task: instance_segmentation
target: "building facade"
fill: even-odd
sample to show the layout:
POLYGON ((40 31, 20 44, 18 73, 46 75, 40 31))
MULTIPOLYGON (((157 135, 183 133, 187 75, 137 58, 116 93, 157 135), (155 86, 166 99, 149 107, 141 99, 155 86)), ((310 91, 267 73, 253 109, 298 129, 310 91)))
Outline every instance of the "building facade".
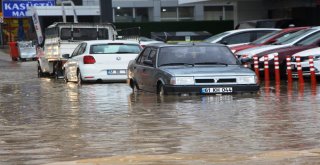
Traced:
MULTIPOLYGON (((174 21, 200 21, 223 20, 232 20, 235 25, 242 21, 258 19, 273 18, 285 18, 292 17, 294 8, 299 7, 319 7, 320 1, 318 0, 112 0, 112 14, 113 22, 151 22, 174 21)), ((44 6, 38 5, 34 7, 39 16, 43 26, 47 26, 53 22, 61 21, 62 19, 61 0, 2 0, 1 9, 7 10, 8 6, 9 5, 3 6, 3 2, 44 1, 55 1, 55 6, 44 6)), ((100 22, 100 0, 73 0, 76 6, 75 8, 79 21, 92 22, 100 22)), ((22 26, 25 31, 33 26, 27 21, 33 13, 28 13, 25 17, 14 17, 16 16, 6 17, 3 15, 5 24, 4 25, 4 36, 9 40, 17 40, 18 28, 22 26)), ((72 21, 72 10, 69 6, 65 6, 66 14, 68 17, 68 21, 72 21)), ((31 8, 27 8, 27 12, 29 12, 31 8)), ((7 11, 1 11, 2 15, 7 11)))

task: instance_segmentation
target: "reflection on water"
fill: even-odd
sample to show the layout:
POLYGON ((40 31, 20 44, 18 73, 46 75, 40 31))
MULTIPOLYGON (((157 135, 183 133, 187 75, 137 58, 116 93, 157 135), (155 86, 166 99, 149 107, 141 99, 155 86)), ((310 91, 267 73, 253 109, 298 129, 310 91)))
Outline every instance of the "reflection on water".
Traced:
POLYGON ((256 94, 219 95, 205 96, 169 96, 161 97, 147 92, 132 93, 127 84, 91 84, 79 86, 73 83, 65 84, 62 80, 46 79, 37 79, 36 74, 36 68, 35 63, 29 62, 11 66, 4 66, 4 71, 0 73, 0 77, 7 77, 0 80, 0 164, 43 164, 53 162, 103 157, 112 164, 124 164, 132 162, 144 164, 203 164, 207 163, 248 164, 266 164, 270 163, 285 164, 312 162, 319 163, 319 134, 320 119, 319 96, 320 92, 317 85, 313 86, 305 80, 304 87, 295 82, 288 86, 285 81, 278 84, 272 82, 261 84, 261 91, 256 94), (16 73, 22 77, 14 78, 16 73))

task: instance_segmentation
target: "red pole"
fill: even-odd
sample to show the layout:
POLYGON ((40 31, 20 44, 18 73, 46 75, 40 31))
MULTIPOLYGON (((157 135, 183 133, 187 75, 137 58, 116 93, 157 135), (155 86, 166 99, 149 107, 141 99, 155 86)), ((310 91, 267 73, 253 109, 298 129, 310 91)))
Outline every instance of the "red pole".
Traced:
POLYGON ((268 55, 265 55, 264 58, 264 67, 265 81, 270 81, 269 69, 269 65, 268 60, 269 62, 268 55))
POLYGON ((258 56, 254 55, 256 56, 253 56, 254 64, 254 69, 257 77, 260 82, 260 80, 259 65, 258 56))
POLYGON ((303 74, 301 64, 301 60, 300 56, 296 56, 297 68, 298 75, 299 83, 304 83, 303 74))
POLYGON ((316 84, 316 78, 314 65, 314 61, 313 56, 309 56, 309 64, 310 70, 311 82, 312 84, 316 84))
POLYGON ((280 77, 279 62, 279 58, 277 54, 275 57, 274 55, 274 62, 275 76, 275 80, 278 84, 280 81, 280 77))
POLYGON ((291 60, 290 56, 286 56, 286 60, 287 72, 287 78, 289 83, 293 82, 292 81, 292 71, 291 64, 291 60))

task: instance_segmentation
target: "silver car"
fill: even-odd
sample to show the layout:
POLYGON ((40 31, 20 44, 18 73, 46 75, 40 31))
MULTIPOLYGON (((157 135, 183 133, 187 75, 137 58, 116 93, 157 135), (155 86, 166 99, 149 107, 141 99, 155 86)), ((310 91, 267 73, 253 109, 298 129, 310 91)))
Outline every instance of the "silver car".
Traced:
POLYGON ((245 92, 255 92, 259 90, 259 85, 255 73, 251 70, 240 65, 240 61, 235 57, 227 46, 219 44, 203 43, 189 43, 191 44, 171 45, 166 44, 156 45, 147 45, 135 60, 130 61, 128 67, 128 83, 134 91, 141 90, 157 93, 161 95, 166 94, 219 94, 245 92))

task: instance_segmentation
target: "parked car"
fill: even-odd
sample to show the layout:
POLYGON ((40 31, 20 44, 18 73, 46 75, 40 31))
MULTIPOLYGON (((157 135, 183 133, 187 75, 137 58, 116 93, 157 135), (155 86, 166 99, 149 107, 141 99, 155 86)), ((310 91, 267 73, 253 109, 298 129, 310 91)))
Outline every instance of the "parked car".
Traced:
POLYGON ((240 65, 240 61, 236 58, 227 46, 218 44, 201 43, 170 45, 166 44, 160 45, 147 45, 137 58, 129 63, 128 68, 128 83, 133 90, 133 91, 142 90, 157 93, 161 95, 166 94, 207 94, 226 93, 249 92, 255 92, 259 90, 259 85, 255 73, 251 70, 240 65))
POLYGON ((281 48, 294 45, 295 44, 306 38, 307 38, 314 33, 319 32, 320 30, 320 26, 318 27, 314 27, 306 29, 301 30, 297 32, 293 33, 289 35, 284 36, 280 38, 275 42, 273 44, 265 45, 258 47, 251 48, 240 51, 235 53, 235 54, 238 58, 243 59, 247 58, 252 59, 253 56, 257 54, 265 52, 271 50, 279 48, 281 48))
POLYGON ((314 48, 302 51, 294 54, 291 59, 292 75, 295 78, 299 77, 298 76, 297 70, 296 57, 299 56, 300 56, 301 65, 303 74, 303 76, 307 76, 306 77, 310 76, 310 69, 309 60, 309 56, 313 56, 314 63, 315 73, 317 76, 320 76, 320 47, 315 47, 317 48, 314 48))
POLYGON ((253 41, 267 34, 275 31, 279 31, 281 29, 269 28, 252 28, 250 29, 244 29, 232 30, 220 33, 210 37, 204 40, 204 42, 214 43, 218 43, 227 45, 231 45, 244 43, 248 43, 253 41))
POLYGON ((299 25, 297 21, 293 19, 289 18, 280 18, 278 19, 269 19, 253 20, 245 21, 238 24, 235 28, 236 29, 254 28, 289 28, 287 27, 299 25))
POLYGON ((302 40, 298 42, 293 45, 281 48, 275 49, 274 49, 260 53, 255 56, 259 56, 259 68, 263 69, 264 61, 264 56, 267 55, 268 57, 269 63, 269 67, 272 74, 272 72, 274 68, 274 57, 277 55, 279 59, 279 63, 281 74, 284 78, 286 75, 286 58, 287 56, 291 56, 296 53, 299 52, 313 48, 319 47, 320 45, 320 31, 317 32, 312 34, 302 40))
POLYGON ((165 43, 163 41, 159 41, 149 38, 141 36, 140 38, 139 36, 139 41, 141 46, 144 47, 149 44, 158 44, 165 43))
POLYGON ((278 38, 285 37, 289 36, 289 35, 298 31, 301 30, 308 28, 309 27, 296 27, 294 28, 287 28, 279 31, 275 31, 271 33, 265 35, 252 42, 248 44, 244 44, 236 46, 231 46, 230 49, 231 49, 233 53, 235 53, 242 50, 257 47, 259 46, 271 44, 277 41, 278 38))
POLYGON ((136 58, 136 57, 142 49, 138 42, 123 40, 96 40, 92 41, 85 41, 79 44, 75 49, 71 55, 67 54, 64 54, 63 57, 68 59, 63 66, 64 74, 64 78, 66 82, 71 81, 77 82, 80 84, 84 82, 93 81, 98 81, 117 82, 126 81, 127 77, 127 68, 129 61, 136 58))

